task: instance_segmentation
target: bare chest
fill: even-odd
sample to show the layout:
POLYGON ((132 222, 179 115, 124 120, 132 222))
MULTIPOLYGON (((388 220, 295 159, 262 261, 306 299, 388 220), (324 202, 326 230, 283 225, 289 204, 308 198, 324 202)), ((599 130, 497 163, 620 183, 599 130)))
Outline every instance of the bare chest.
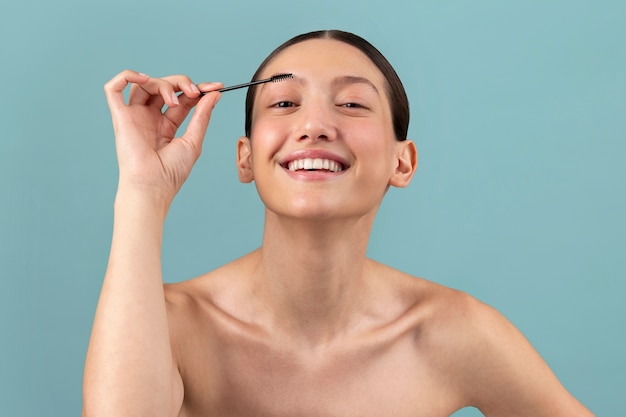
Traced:
POLYGON ((190 355, 182 368, 185 387, 185 402, 181 415, 188 416, 252 417, 267 416, 277 417, 386 416, 402 417, 437 416, 449 416, 458 408, 453 393, 447 391, 445 383, 428 364, 420 360, 410 339, 397 338, 383 343, 345 345, 341 347, 308 352, 286 349, 277 345, 255 343, 245 340, 205 344, 202 351, 190 355))

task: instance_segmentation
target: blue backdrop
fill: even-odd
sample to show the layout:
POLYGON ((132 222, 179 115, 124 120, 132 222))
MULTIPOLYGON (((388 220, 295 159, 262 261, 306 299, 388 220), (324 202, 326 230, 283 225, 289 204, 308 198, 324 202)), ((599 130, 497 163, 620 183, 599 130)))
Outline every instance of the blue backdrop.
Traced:
MULTIPOLYGON (((266 53, 294 34, 321 28, 339 28, 361 34, 383 51, 399 72, 411 99, 412 119, 410 134, 420 150, 420 167, 410 188, 390 191, 374 228, 369 256, 400 269, 470 293, 500 310, 523 331, 568 389, 598 415, 620 415, 626 387, 626 320, 623 301, 626 290, 626 163, 626 2, 566 0, 538 1, 353 1, 321 0, 305 3, 234 1, 56 1, 4 2, 0 7, 0 78, 3 82, 0 115, 0 414, 14 416, 64 416, 80 414, 83 364, 93 316, 108 256, 117 173, 112 128, 101 86, 124 67, 158 76, 184 72, 197 81, 220 81, 230 84, 247 81, 266 53)), ((252 250, 260 244, 263 211, 253 185, 238 184, 234 163, 236 138, 243 133, 243 90, 225 95, 214 113, 202 157, 171 209, 165 230, 164 271, 167 282, 191 278, 252 250)), ((456 417, 481 415, 474 409, 458 411, 456 417)))

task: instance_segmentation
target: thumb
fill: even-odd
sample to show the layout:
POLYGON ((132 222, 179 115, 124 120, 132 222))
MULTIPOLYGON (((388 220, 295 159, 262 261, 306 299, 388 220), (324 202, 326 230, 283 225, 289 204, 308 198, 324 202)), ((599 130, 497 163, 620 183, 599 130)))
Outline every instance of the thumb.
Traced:
POLYGON ((213 109, 221 97, 221 93, 216 91, 207 94, 200 99, 193 113, 187 128, 183 136, 195 149, 201 149, 211 116, 213 109))

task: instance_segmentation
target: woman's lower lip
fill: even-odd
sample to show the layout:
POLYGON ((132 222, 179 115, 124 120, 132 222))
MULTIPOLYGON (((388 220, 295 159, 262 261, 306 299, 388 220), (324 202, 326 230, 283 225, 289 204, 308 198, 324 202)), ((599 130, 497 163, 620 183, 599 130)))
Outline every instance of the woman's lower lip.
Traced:
POLYGON ((332 179, 337 177, 343 174, 346 170, 335 172, 324 170, 300 170, 292 171, 286 168, 285 170, 289 176, 295 179, 304 180, 319 180, 332 179))

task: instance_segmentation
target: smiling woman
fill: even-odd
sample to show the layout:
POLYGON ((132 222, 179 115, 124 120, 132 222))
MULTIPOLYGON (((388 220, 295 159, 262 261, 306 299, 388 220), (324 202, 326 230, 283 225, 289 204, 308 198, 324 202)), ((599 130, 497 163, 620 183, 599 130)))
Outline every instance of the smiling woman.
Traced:
POLYGON ((555 376, 522 335, 499 313, 466 294, 406 274, 365 257, 375 215, 388 188, 408 186, 418 165, 415 144, 406 138, 409 105, 401 83, 391 65, 373 46, 355 35, 337 31, 322 31, 298 36, 278 48, 262 63, 253 80, 290 72, 294 78, 250 88, 246 105, 246 136, 239 139, 237 165, 240 181, 255 183, 265 207, 265 225, 261 247, 231 263, 188 281, 163 286, 160 267, 163 223, 169 206, 197 160, 212 110, 219 99, 221 83, 196 83, 181 75, 157 79, 132 71, 124 71, 107 83, 105 89, 113 119, 120 170, 111 253, 94 324, 86 364, 84 388, 84 415, 217 416, 447 416, 465 406, 475 406, 488 416, 589 416, 589 412, 563 388, 555 376), (185 134, 175 139, 175 132, 194 106, 195 110, 185 134), (123 99, 122 90, 132 83, 128 104, 123 99))

